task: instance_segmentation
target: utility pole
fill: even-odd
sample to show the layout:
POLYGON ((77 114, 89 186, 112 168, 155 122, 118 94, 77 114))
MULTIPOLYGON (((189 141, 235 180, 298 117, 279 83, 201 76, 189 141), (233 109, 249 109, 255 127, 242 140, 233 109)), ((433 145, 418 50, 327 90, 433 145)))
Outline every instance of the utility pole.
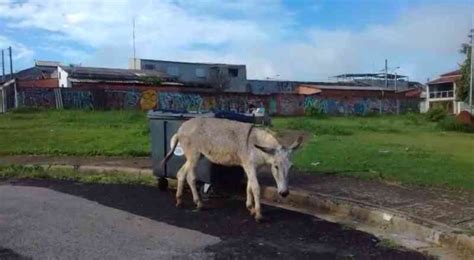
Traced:
POLYGON ((397 92, 397 73, 395 70, 395 76, 394 80, 395 80, 394 84, 395 92, 397 92))
POLYGON ((2 81, 5 81, 5 66, 4 53, 4 49, 1 50, 2 60, 2 81))
POLYGON ((469 99, 470 113, 472 116, 473 112, 473 107, 472 103, 473 95, 473 60, 474 62, 473 55, 473 48, 474 26, 474 14, 472 17, 470 35, 470 43, 471 47, 470 52, 470 82, 469 99))
POLYGON ((11 46, 8 48, 9 50, 10 66, 10 75, 12 79, 13 77, 13 69, 12 54, 12 48, 11 46))
POLYGON ((136 71, 136 55, 135 38, 135 17, 133 17, 133 65, 134 63, 133 67, 136 71))
POLYGON ((389 60, 385 59, 385 88, 388 88, 388 61, 389 60))

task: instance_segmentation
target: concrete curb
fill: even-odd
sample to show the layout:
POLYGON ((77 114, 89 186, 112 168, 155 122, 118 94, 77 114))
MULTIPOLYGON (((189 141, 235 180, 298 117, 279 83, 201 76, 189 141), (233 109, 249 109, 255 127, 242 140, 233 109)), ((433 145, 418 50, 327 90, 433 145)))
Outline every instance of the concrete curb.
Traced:
MULTIPOLYGON (((460 233, 461 231, 431 220, 423 219, 390 209, 383 208, 377 205, 371 205, 364 202, 325 194, 316 193, 312 193, 302 190, 297 190, 293 189, 288 197, 283 199, 274 187, 262 186, 261 191, 262 202, 267 204, 295 210, 306 213, 313 214, 326 220, 338 223, 361 223, 374 229, 393 233, 411 237, 415 240, 421 241, 454 251, 457 257, 474 256, 474 237, 460 233)), ((89 165, 71 165, 51 164, 33 165, 23 165, 29 167, 41 167, 47 169, 60 169, 73 170, 81 172, 122 173, 145 175, 153 175, 152 169, 127 167, 89 165)), ((173 179, 169 179, 169 185, 175 188, 176 181, 173 179)))
POLYGON ((262 187, 262 199, 269 204, 289 208, 296 209, 306 213, 314 214, 332 222, 345 223, 361 223, 382 231, 395 233, 410 237, 415 240, 421 241, 454 251, 458 257, 470 256, 474 256, 474 237, 463 234, 459 234, 460 230, 454 229, 441 223, 412 216, 396 211, 366 204, 366 203, 344 198, 340 198, 325 194, 311 193, 301 190, 293 190, 287 198, 280 198, 275 187, 262 187))

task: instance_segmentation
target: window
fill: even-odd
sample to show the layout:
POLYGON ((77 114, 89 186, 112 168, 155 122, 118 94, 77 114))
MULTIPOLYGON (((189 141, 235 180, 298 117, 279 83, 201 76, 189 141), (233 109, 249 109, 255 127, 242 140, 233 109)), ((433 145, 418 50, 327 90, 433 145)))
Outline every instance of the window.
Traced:
POLYGON ((237 77, 238 75, 238 69, 236 68, 230 68, 229 67, 228 72, 231 78, 232 77, 237 77))
POLYGON ((167 73, 172 76, 179 76, 179 68, 175 66, 171 66, 173 67, 167 67, 167 73))
POLYGON ((197 77, 201 78, 205 78, 206 76, 206 72, 204 68, 196 68, 195 72, 196 76, 197 77))
POLYGON ((144 67, 145 70, 154 70, 155 68, 155 66, 151 64, 145 64, 144 67))

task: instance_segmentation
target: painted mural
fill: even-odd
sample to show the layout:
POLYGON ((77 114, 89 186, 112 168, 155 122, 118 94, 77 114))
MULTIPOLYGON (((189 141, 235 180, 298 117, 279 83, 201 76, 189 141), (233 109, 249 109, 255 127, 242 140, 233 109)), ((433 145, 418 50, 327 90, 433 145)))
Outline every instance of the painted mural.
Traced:
POLYGON ((56 107, 55 95, 53 89, 37 88, 28 88, 18 93, 18 105, 21 107, 35 107, 52 108, 56 107))
POLYGON ((96 90, 92 91, 72 89, 61 89, 27 88, 18 91, 18 101, 20 106, 55 108, 59 107, 79 109, 136 109, 147 110, 155 108, 184 111, 197 111, 201 112, 212 111, 248 112, 250 104, 256 107, 264 106, 270 114, 287 115, 302 115, 311 108, 315 108, 322 113, 334 115, 353 115, 390 114, 403 113, 409 111, 419 111, 419 99, 406 99, 402 100, 361 97, 345 97, 337 98, 321 97, 320 95, 306 96, 291 94, 265 95, 245 95, 225 94, 219 95, 173 92, 159 92, 153 89, 142 91, 136 89, 122 90, 96 90), (62 104, 55 104, 62 100, 62 104))
POLYGON ((148 110, 156 108, 157 104, 157 98, 158 100, 157 94, 155 90, 147 90, 143 92, 142 92, 140 100, 140 106, 141 110, 148 110))
POLYGON ((86 90, 61 89, 61 91, 63 107, 67 109, 94 109, 93 100, 93 96, 91 92, 86 90))
POLYGON ((184 111, 202 111, 204 101, 202 96, 197 94, 186 93, 168 92, 162 92, 158 94, 159 104, 159 108, 164 109, 184 111))
POLYGON ((136 90, 108 90, 105 92, 106 108, 111 109, 138 109, 141 96, 140 92, 136 90))

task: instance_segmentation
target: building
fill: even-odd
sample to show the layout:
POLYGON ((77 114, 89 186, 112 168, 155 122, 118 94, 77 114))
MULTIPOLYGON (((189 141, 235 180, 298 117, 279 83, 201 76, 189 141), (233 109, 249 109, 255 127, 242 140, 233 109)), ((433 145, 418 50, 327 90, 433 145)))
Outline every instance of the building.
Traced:
POLYGON ((129 69, 146 70, 148 71, 153 70, 168 74, 177 78, 177 81, 184 83, 187 87, 214 88, 221 89, 227 92, 248 92, 247 83, 246 66, 243 65, 212 63, 202 63, 184 62, 146 59, 132 59, 129 60, 129 69))
POLYGON ((428 110, 432 107, 437 106, 441 106, 445 108, 448 113, 457 114, 461 111, 462 107, 462 102, 456 101, 456 82, 460 79, 462 74, 460 70, 456 70, 447 73, 441 74, 440 77, 427 83, 426 98, 426 110, 428 110))

